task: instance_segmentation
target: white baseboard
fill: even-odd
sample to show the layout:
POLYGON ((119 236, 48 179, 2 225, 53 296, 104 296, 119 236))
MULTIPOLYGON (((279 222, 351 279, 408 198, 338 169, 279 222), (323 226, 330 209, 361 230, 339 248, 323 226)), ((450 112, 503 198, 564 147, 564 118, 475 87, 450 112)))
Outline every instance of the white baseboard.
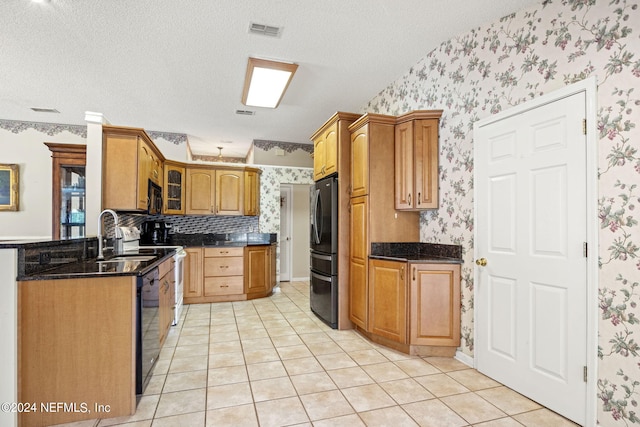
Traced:
POLYGON ((474 368, 474 358, 464 353, 459 350, 457 350, 455 355, 454 358, 468 366, 472 368, 474 368))

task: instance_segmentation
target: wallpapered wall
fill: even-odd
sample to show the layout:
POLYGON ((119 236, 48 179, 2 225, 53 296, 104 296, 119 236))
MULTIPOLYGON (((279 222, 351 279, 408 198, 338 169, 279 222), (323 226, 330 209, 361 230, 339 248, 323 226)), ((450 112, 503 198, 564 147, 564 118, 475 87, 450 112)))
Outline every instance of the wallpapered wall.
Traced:
POLYGON ((444 109, 440 130, 440 209, 421 216, 421 241, 460 244, 464 247, 462 318, 463 351, 470 355, 474 352, 473 331, 473 123, 480 119, 587 77, 595 75, 598 81, 599 181, 599 197, 600 248, 599 315, 598 418, 601 425, 627 425, 640 423, 636 413, 640 389, 639 317, 636 313, 640 295, 640 208, 640 153, 640 130, 637 126, 640 121, 640 39, 640 19, 639 2, 619 0, 546 0, 537 7, 522 11, 443 43, 370 101, 363 111, 397 115, 414 109, 444 109))

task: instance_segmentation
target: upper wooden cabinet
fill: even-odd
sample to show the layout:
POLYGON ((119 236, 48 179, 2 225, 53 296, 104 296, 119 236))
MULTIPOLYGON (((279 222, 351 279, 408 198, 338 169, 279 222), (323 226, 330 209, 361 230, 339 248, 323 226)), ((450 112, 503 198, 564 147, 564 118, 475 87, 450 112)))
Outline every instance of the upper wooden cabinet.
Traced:
POLYGON ((349 150, 344 150, 344 146, 348 148, 348 144, 343 143, 348 137, 347 126, 357 119, 359 115, 351 113, 337 112, 319 129, 311 136, 314 146, 314 180, 318 180, 337 172, 341 175, 347 171, 341 170, 341 165, 347 164, 350 156, 349 150))
POLYGON ((148 198, 149 180, 161 185, 162 176, 162 166, 164 159, 144 130, 139 128, 118 127, 103 125, 103 143, 102 166, 103 170, 102 207, 116 210, 143 211, 148 210, 148 198))
POLYGON ((442 110, 435 110, 431 111, 416 111, 397 117, 395 132, 395 208, 399 210, 410 210, 433 209, 438 208, 438 160, 439 156, 438 147, 438 128, 442 110))
POLYGON ((216 187, 215 192, 216 201, 214 214, 218 215, 244 215, 244 169, 217 169, 215 172, 216 187))
POLYGON ((164 201, 163 210, 164 214, 172 215, 176 214, 180 215, 185 214, 185 200, 186 178, 186 168, 178 163, 169 162, 165 162, 164 169, 163 194, 164 201))
POLYGON ((249 216, 255 216, 259 215, 260 209, 260 175, 261 171, 257 170, 245 170, 244 175, 244 215, 249 216))
POLYGON ((214 215, 215 191, 215 170, 208 168, 186 168, 186 214, 214 215))

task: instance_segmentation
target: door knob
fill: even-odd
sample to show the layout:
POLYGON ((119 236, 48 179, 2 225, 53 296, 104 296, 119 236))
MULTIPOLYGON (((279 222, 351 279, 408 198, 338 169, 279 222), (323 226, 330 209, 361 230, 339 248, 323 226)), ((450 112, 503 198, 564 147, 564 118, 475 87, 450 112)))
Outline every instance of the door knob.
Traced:
POLYGON ((484 258, 480 258, 475 261, 476 265, 483 267, 487 265, 487 260, 484 258))

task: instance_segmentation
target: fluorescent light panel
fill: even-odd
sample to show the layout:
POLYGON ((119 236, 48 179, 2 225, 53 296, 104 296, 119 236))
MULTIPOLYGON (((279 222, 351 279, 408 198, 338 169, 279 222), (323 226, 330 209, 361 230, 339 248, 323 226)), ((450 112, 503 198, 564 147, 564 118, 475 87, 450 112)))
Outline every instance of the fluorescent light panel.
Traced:
POLYGON ((272 108, 276 108, 279 104, 298 66, 297 64, 287 63, 253 58, 249 58, 244 85, 242 100, 243 104, 250 106, 272 108))

